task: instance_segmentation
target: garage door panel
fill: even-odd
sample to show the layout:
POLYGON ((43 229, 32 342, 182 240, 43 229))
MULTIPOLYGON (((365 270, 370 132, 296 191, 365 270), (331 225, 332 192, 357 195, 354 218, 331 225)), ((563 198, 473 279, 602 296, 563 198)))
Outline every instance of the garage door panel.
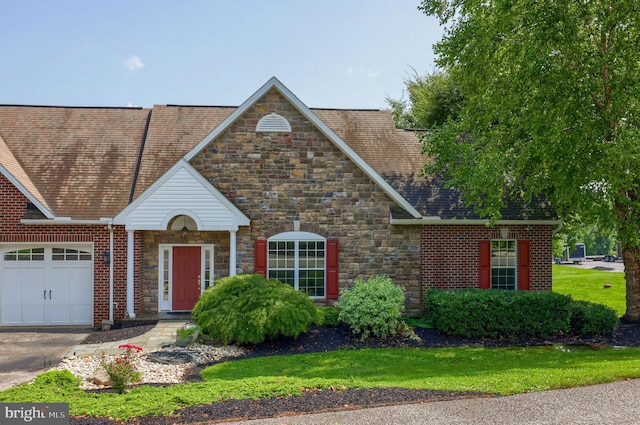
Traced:
POLYGON ((4 256, 0 254, 0 325, 40 325, 44 324, 61 325, 75 324, 89 325, 93 324, 93 262, 91 256, 92 248, 88 246, 69 245, 58 249, 52 257, 52 247, 30 249, 24 246, 13 248, 17 251, 4 256), (81 256, 75 249, 85 251, 81 256), (22 253, 31 251, 30 257, 22 253))
POLYGON ((70 319, 69 317, 70 324, 75 324, 79 325, 84 324, 88 324, 87 318, 92 318, 92 305, 86 303, 84 304, 72 304, 70 308, 70 319))

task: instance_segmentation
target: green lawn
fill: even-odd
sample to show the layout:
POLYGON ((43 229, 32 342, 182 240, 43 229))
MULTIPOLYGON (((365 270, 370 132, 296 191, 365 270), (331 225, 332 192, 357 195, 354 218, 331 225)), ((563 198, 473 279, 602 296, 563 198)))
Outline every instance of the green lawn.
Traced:
POLYGON ((206 368, 203 374, 204 382, 163 387, 142 386, 122 395, 111 393, 85 393, 74 385, 63 385, 52 381, 27 384, 0 392, 0 402, 69 402, 71 415, 109 416, 122 419, 149 414, 170 414, 181 407, 210 403, 230 398, 258 398, 301 394, 304 389, 383 387, 421 388, 454 391, 477 391, 504 395, 609 382, 627 378, 640 378, 640 348, 606 349, 595 350, 557 346, 540 347, 498 348, 451 348, 425 349, 415 348, 350 350, 313 354, 267 357, 226 362, 206 368))
POLYGON ((572 295, 572 299, 588 301, 604 304, 612 308, 617 311, 619 318, 626 313, 626 303, 625 299, 626 289, 623 272, 610 272, 577 268, 569 266, 553 265, 552 277, 553 291, 562 294, 572 295), (605 288, 604 284, 610 284, 612 288, 605 288))

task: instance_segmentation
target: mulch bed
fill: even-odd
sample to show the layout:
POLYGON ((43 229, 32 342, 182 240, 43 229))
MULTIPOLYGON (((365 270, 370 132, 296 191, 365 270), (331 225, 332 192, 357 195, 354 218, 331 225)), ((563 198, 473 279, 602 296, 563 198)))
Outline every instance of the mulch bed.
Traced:
MULTIPOLYGON (((186 408, 169 417, 147 416, 133 419, 126 424, 147 425, 156 424, 161 425, 203 423, 213 423, 328 411, 347 410, 396 404, 433 402, 475 397, 492 397, 496 395, 480 393, 466 393, 396 388, 376 388, 378 389, 315 390, 305 391, 303 395, 254 400, 227 400, 212 404, 186 408)), ((396 347, 421 347, 430 348, 460 346, 500 347, 551 344, 584 345, 597 347, 604 346, 640 346, 640 324, 621 322, 620 327, 611 335, 599 337, 573 335, 541 339, 503 340, 487 340, 467 339, 444 336, 431 329, 414 328, 421 341, 399 336, 385 341, 370 340, 362 341, 352 336, 346 326, 331 327, 314 327, 296 339, 288 338, 245 347, 249 352, 245 357, 257 357, 331 351, 339 349, 350 349, 396 347)), ((137 327, 95 332, 89 335, 85 343, 115 341, 132 337, 150 330, 148 325, 137 327)), ((119 423, 109 418, 73 417, 69 419, 71 425, 113 425, 119 423)), ((189 375, 189 381, 199 381, 202 368, 194 368, 189 375)))

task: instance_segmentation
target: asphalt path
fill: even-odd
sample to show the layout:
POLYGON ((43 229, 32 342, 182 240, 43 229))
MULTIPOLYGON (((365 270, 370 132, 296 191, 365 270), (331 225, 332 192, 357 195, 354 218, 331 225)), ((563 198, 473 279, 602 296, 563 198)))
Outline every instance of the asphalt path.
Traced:
POLYGON ((225 423, 239 425, 332 425, 341 424, 392 425, 472 425, 533 424, 540 425, 553 424, 634 425, 640 423, 640 379, 632 379, 606 384, 559 390, 529 393, 505 397, 471 399, 391 406, 348 411, 333 412, 296 416, 283 416, 275 418, 225 423))
POLYGON ((40 373, 57 365, 62 359, 66 355, 89 334, 90 329, 73 327, 54 327, 50 328, 5 328, 0 330, 0 391, 24 382, 28 382, 40 373))
POLYGON ((620 261, 612 262, 598 261, 586 260, 586 261, 576 264, 564 262, 559 265, 563 266, 576 268, 587 269, 593 269, 602 271, 615 272, 624 272, 624 263, 620 261))

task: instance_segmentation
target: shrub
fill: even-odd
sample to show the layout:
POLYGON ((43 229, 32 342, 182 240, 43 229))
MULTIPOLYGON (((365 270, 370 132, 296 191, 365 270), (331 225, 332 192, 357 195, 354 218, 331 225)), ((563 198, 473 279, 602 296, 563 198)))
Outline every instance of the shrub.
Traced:
POLYGON ((314 303, 305 293, 296 290, 289 285, 274 279, 268 280, 257 274, 242 274, 217 280, 214 286, 208 289, 203 293, 193 309, 192 314, 196 322, 209 337, 220 339, 224 344, 237 343, 258 343, 281 336, 289 336, 296 337, 300 334, 307 331, 311 323, 318 322, 320 318, 314 303))
POLYGON ((141 378, 141 373, 136 370, 135 364, 138 359, 138 355, 143 348, 133 345, 127 344, 123 344, 118 347, 125 350, 123 354, 116 356, 112 359, 107 358, 104 354, 101 359, 100 366, 108 375, 114 391, 119 394, 123 394, 129 384, 140 382, 141 378))
POLYGON ((610 333, 616 329, 618 325, 618 318, 615 310, 605 305, 586 301, 574 301, 571 305, 571 320, 570 318, 571 331, 578 334, 601 335, 610 333))
POLYGON ((78 388, 82 381, 83 380, 73 375, 69 370, 55 370, 46 372, 37 376, 34 381, 34 385, 41 387, 53 386, 59 388, 78 388))
POLYGON ((568 332, 570 328, 570 306, 572 302, 571 297, 551 292, 515 291, 471 289, 467 290, 431 290, 427 292, 426 313, 436 329, 445 334, 469 338, 508 338, 547 337, 568 332))
POLYGON ((363 340, 372 335, 378 338, 383 339, 407 329, 406 325, 400 321, 405 299, 405 291, 403 287, 394 285, 390 278, 382 276, 377 276, 365 281, 357 278, 352 289, 344 288, 340 290, 340 297, 336 305, 340 310, 339 319, 349 325, 353 333, 360 336, 363 340))
POLYGON ((320 320, 318 325, 325 326, 334 327, 338 326, 340 322, 339 315, 339 311, 335 307, 329 306, 319 307, 318 310, 320 316, 320 320))

